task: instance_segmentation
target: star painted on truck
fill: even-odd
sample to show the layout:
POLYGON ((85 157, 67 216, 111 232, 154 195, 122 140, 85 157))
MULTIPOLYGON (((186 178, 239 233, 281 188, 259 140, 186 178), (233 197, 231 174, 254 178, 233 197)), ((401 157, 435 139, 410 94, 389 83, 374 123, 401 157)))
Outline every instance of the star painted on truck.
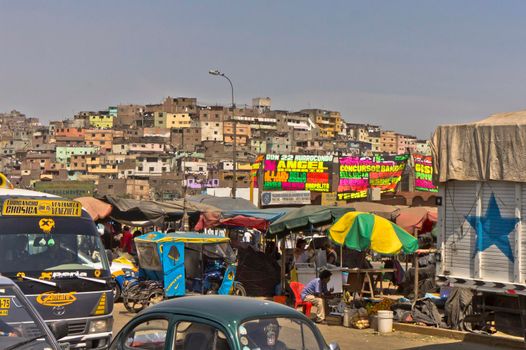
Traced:
POLYGON ((513 263, 514 259, 513 252, 509 240, 509 236, 514 230, 519 219, 514 217, 502 217, 494 194, 492 193, 489 202, 488 207, 484 216, 475 216, 467 215, 466 219, 476 232, 476 239, 474 255, 478 252, 482 252, 490 247, 494 245, 513 263))

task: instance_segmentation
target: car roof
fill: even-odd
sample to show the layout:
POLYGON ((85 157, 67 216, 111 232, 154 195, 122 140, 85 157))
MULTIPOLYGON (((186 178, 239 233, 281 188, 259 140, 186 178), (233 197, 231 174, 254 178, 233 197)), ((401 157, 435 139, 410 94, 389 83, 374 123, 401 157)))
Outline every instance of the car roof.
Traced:
POLYGON ((235 329, 239 323, 248 319, 278 316, 301 318, 307 320, 305 316, 294 309, 285 305, 269 301, 237 296, 213 295, 207 295, 205 296, 188 296, 165 301, 154 305, 146 309, 143 314, 159 312, 166 312, 189 315, 201 318, 206 318, 224 325, 227 324, 235 329))
POLYGON ((22 197, 49 198, 60 198, 58 196, 46 193, 29 190, 21 189, 12 189, 0 188, 0 197, 18 197, 18 196, 22 197))
POLYGON ((15 283, 10 279, 1 275, 0 276, 0 285, 15 285, 15 283))

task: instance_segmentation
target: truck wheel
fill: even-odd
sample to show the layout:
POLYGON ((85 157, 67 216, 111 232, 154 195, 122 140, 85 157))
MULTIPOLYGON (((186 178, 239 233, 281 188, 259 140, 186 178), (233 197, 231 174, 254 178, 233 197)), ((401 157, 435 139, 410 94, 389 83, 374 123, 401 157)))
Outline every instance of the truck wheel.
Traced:
POLYGON ((247 294, 245 289, 241 282, 234 282, 233 287, 232 295, 239 296, 246 296, 247 294))

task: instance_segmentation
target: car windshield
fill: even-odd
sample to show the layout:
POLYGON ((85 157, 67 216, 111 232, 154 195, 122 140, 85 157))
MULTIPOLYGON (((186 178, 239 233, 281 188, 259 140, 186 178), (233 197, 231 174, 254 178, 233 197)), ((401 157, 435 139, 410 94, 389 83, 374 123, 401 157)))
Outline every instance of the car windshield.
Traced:
POLYGON ((0 286, 0 349, 49 349, 51 345, 43 328, 43 324, 36 319, 30 308, 19 292, 10 286, 0 286))
POLYGON ((4 234, 0 235, 0 246, 6 247, 4 254, 0 255, 0 272, 9 276, 21 271, 69 271, 102 269, 109 271, 109 265, 102 246, 100 238, 92 234, 50 234, 35 232, 28 233, 4 234))
POLYGON ((265 318, 255 319, 242 323, 239 328, 239 336, 240 344, 242 349, 258 350, 323 350, 323 346, 319 341, 310 325, 306 322, 300 319, 283 317, 265 318))

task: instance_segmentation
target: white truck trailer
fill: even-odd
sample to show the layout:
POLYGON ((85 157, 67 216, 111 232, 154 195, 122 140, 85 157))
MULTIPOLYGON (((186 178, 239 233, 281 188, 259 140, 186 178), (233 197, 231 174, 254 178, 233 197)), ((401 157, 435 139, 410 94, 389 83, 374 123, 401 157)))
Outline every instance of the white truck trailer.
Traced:
POLYGON ((453 286, 470 288, 479 292, 519 296, 521 308, 526 305, 526 224, 523 220, 526 216, 526 111, 496 114, 478 122, 461 125, 444 125, 437 128, 433 137, 433 147, 435 162, 435 173, 439 182, 439 240, 440 261, 437 266, 437 274, 440 282, 453 286))

